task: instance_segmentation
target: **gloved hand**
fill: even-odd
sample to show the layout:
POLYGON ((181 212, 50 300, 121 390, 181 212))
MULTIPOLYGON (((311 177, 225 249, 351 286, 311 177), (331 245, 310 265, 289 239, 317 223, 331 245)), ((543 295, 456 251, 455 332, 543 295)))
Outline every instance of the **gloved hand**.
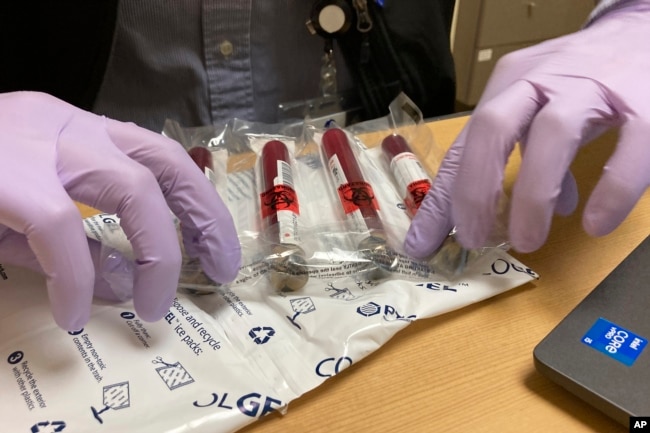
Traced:
POLYGON ((588 200, 583 215, 583 226, 588 234, 598 236, 608 234, 622 222, 650 184, 650 81, 647 76, 650 66, 650 1, 623 1, 581 31, 509 54, 499 61, 482 97, 466 126, 447 153, 432 188, 422 204, 409 230, 405 243, 406 252, 416 258, 426 257, 438 247, 454 224, 457 228, 457 238, 464 247, 473 248, 484 246, 494 222, 507 160, 517 141, 521 144, 522 162, 511 196, 508 233, 509 240, 515 251, 528 252, 538 249, 546 241, 554 211, 564 215, 574 212, 578 202, 577 185, 568 168, 580 147, 610 127, 621 126, 618 147, 604 167, 602 176, 588 200))
POLYGON ((163 317, 170 307, 175 294, 180 271, 181 253, 170 209, 179 217, 184 229, 186 250, 200 257, 205 272, 217 282, 229 282, 235 277, 240 265, 240 247, 232 219, 218 194, 178 143, 132 124, 122 123, 86 112, 48 95, 30 92, 0 94, 0 162, 0 263, 29 267, 44 273, 53 315, 57 324, 65 330, 78 330, 88 322, 93 294, 94 267, 79 211, 73 200, 121 217, 121 224, 132 244, 136 258, 133 300, 136 311, 143 320, 154 321, 163 317))

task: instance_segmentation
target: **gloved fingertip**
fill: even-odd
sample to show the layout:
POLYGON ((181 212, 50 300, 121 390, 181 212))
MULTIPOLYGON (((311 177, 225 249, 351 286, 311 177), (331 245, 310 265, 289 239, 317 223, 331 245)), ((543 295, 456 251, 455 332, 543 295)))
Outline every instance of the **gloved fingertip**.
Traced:
POLYGON ((546 241, 548 233, 542 230, 532 230, 516 231, 510 230, 510 244, 514 250, 520 253, 529 253, 538 250, 546 241))
POLYGON ((615 230, 627 217, 645 190, 645 188, 639 188, 634 183, 627 182, 619 176, 615 176, 610 168, 609 175, 603 176, 595 188, 586 204, 582 219, 583 227, 588 234, 595 237, 605 236, 615 230))
POLYGON ((158 321, 167 315, 171 307, 176 294, 175 290, 173 293, 153 299, 151 299, 144 305, 135 298, 134 305, 136 312, 141 319, 147 322, 154 322, 158 321))
POLYGON ((603 212, 596 210, 586 211, 584 212, 582 221, 585 232, 591 236, 597 237, 604 236, 610 233, 618 226, 619 222, 614 222, 603 212))
POLYGON ((427 231, 428 230, 422 231, 418 223, 413 223, 410 227, 405 238, 404 245, 405 252, 408 256, 417 260, 425 260, 434 252, 438 249, 446 237, 448 231, 444 233, 432 233, 431 230, 427 231))
POLYGON ((473 201, 469 205, 458 202, 452 203, 451 210, 452 216, 452 220, 456 222, 456 231, 455 236, 458 243, 466 249, 473 249, 485 246, 491 229, 494 223, 494 217, 490 218, 484 213, 477 211, 481 206, 476 205, 477 202, 473 201))
POLYGON ((455 235, 456 239, 460 245, 467 249, 481 248, 486 244, 489 233, 489 226, 484 224, 483 221, 479 221, 479 226, 466 224, 464 225, 457 225, 455 235))
POLYGON ((424 250, 418 242, 416 237, 409 232, 406 237, 404 243, 404 249, 406 254, 410 257, 417 260, 422 260, 428 255, 424 252, 429 249, 424 250))
POLYGON ((225 250, 222 250, 216 257, 211 255, 210 259, 205 259, 201 258, 202 267, 207 275, 216 282, 222 284, 226 284, 232 282, 238 274, 242 263, 241 247, 238 243, 225 250))
POLYGON ((76 332, 81 330, 88 322, 90 318, 90 311, 88 310, 86 311, 78 311, 73 315, 69 315, 62 316, 55 313, 54 318, 57 325, 64 330, 68 332, 76 332))
POLYGON ((575 201, 558 200, 555 209, 555 214, 562 216, 569 216, 574 212, 577 207, 577 200, 575 201))

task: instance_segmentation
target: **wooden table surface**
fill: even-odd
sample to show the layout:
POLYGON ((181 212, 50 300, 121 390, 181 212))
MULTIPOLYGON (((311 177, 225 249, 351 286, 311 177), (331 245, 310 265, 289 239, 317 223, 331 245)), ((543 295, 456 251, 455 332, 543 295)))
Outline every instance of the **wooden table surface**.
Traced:
MULTIPOLYGON (((280 432, 473 432, 525 433, 582 432, 622 433, 628 430, 540 375, 534 369, 532 354, 534 346, 636 246, 650 233, 650 191, 646 193, 626 221, 610 235, 600 238, 589 237, 581 228, 581 214, 584 204, 616 142, 616 134, 611 132, 581 150, 572 168, 579 184, 581 199, 578 211, 570 217, 555 217, 547 244, 532 254, 512 254, 540 274, 540 279, 490 299, 444 315, 414 322, 377 351, 291 403, 285 415, 273 414, 242 429, 247 433, 280 432)), ((439 145, 448 147, 467 120, 465 116, 436 121, 429 124, 439 145)), ((517 170, 520 156, 512 154, 506 178, 511 185, 517 170)))

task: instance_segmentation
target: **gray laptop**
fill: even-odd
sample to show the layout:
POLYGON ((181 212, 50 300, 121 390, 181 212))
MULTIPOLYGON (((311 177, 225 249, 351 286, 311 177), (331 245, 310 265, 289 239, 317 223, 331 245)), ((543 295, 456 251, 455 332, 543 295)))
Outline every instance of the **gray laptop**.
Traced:
POLYGON ((630 426, 631 417, 650 417, 650 350, 648 346, 650 338, 650 237, 648 237, 564 319, 534 348, 534 360, 537 370, 544 375, 626 426, 630 426))

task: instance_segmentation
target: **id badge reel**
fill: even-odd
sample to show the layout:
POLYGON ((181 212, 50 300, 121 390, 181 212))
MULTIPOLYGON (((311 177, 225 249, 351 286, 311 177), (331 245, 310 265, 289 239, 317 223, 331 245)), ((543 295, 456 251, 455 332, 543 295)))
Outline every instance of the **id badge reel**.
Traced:
POLYGON ((344 126, 355 122, 356 115, 361 109, 360 101, 355 91, 339 92, 337 86, 337 71, 334 52, 334 40, 348 31, 353 24, 355 14, 349 2, 345 0, 319 0, 314 3, 306 25, 310 34, 320 36, 324 42, 324 48, 321 63, 319 82, 320 96, 311 99, 281 103, 278 107, 279 119, 308 119, 307 122, 322 125, 325 121, 333 120, 338 124, 344 126))

